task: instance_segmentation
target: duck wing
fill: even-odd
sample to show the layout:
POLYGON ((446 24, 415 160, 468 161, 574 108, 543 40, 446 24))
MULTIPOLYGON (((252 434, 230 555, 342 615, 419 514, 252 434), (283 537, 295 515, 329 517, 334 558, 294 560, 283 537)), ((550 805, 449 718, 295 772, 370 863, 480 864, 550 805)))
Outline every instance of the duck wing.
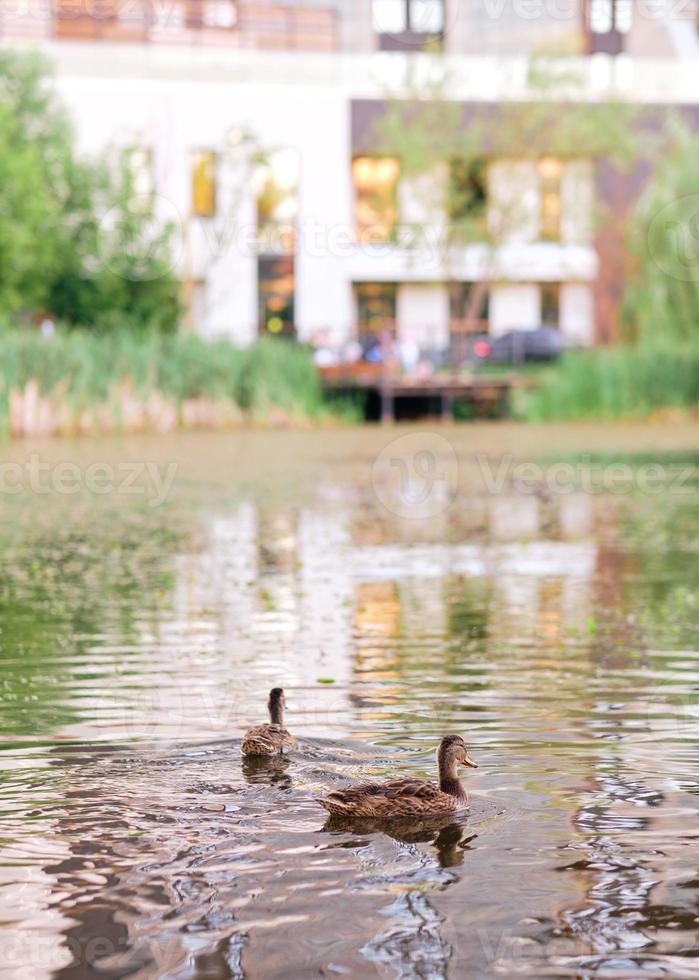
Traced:
POLYGON ((280 753, 286 750, 294 750, 297 744, 295 738, 285 729, 275 724, 265 724, 249 730, 244 737, 241 744, 241 752, 246 755, 272 755, 280 753))
POLYGON ((317 801, 331 813, 339 815, 376 817, 384 818, 417 815, 427 813, 452 811, 458 808, 459 801, 454 797, 441 791, 439 787, 427 781, 411 778, 398 778, 376 783, 367 783, 333 791, 317 801))

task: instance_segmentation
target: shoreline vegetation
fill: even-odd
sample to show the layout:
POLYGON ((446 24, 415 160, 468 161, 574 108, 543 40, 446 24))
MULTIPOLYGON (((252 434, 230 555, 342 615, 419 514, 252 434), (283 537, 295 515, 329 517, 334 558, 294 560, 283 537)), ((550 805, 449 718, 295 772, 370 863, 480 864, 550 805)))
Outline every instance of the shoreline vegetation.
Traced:
MULTIPOLYGON (((132 331, 97 333, 81 330, 59 330, 49 339, 31 329, 0 331, 0 437, 96 435, 113 433, 235 430, 246 427, 300 427, 334 425, 360 421, 361 411, 349 402, 325 399, 309 347, 278 339, 264 338, 244 349, 224 340, 208 341, 194 334, 136 333, 132 331)), ((554 364, 532 370, 533 386, 513 392, 512 418, 531 422, 583 421, 666 420, 695 416, 699 408, 699 352, 694 345, 654 346, 643 344, 570 352, 554 364)))
POLYGON ((3 437, 90 435, 118 432, 165 432, 200 429, 214 431, 261 425, 276 426, 326 424, 339 416, 324 405, 320 381, 307 348, 266 338, 243 350, 226 341, 207 341, 193 334, 136 334, 130 331, 99 334, 82 331, 59 331, 49 339, 34 331, 19 330, 0 333, 0 432, 3 437))
MULTIPOLYGON (((71 121, 51 82, 51 67, 40 55, 0 51, 0 180, 5 204, 0 229, 0 439, 38 436, 322 425, 360 421, 361 399, 324 395, 309 347, 266 336, 247 348, 181 331, 180 285, 173 270, 171 228, 155 223, 152 198, 133 206, 138 166, 130 152, 88 160, 78 156, 71 121), (27 325, 62 323, 51 337, 27 325)), ((696 417, 699 409, 699 274, 694 253, 696 169, 699 139, 679 114, 667 118, 648 182, 624 226, 626 257, 619 346, 569 352, 553 365, 525 365, 532 384, 512 394, 511 417, 532 422, 645 420, 696 417)), ((433 172, 433 165, 456 159, 466 166, 484 163, 476 126, 464 127, 452 103, 430 99, 428 115, 405 126, 402 101, 383 121, 384 133, 406 173, 433 172), (440 126, 445 141, 434 140, 435 125, 440 126)), ((551 110, 542 104, 537 111, 516 106, 501 117, 494 146, 519 148, 530 143, 522 135, 547 133, 546 152, 565 152, 573 132, 597 133, 589 154, 621 165, 639 157, 629 130, 620 144, 618 107, 582 109, 554 134, 541 124, 551 110)), ((463 241, 482 241, 488 226, 486 201, 446 183, 443 211, 450 215, 451 231, 463 241)), ((474 317, 484 293, 474 288, 466 318, 474 317)), ((457 417, 468 418, 467 407, 457 404, 457 417)))
POLYGON ((655 418, 671 418, 695 416, 699 411, 699 346, 685 342, 673 345, 642 342, 634 345, 622 344, 611 347, 572 351, 563 355, 554 365, 536 370, 534 386, 524 394, 523 404, 515 401, 513 414, 530 422, 647 420, 655 418))

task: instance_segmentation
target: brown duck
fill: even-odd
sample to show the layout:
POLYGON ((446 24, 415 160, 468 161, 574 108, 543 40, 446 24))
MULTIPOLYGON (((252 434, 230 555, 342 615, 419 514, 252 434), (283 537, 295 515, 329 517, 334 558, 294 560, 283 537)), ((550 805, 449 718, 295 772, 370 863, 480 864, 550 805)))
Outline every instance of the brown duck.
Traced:
POLYGON ((242 753, 247 756, 270 756, 282 753, 286 750, 294 750, 297 745, 295 738, 284 728, 283 716, 286 705, 284 692, 282 688, 273 688, 270 693, 268 703, 270 723, 250 729, 245 735, 242 741, 241 748, 242 753))
POLYGON ((462 809, 468 805, 468 797, 458 777, 457 769, 460 764, 477 768, 477 764, 469 757, 465 742, 459 735, 450 735, 443 737, 437 750, 437 761, 439 776, 439 785, 417 778, 397 778, 375 783, 360 784, 344 789, 338 789, 317 801, 332 814, 340 816, 371 817, 382 819, 451 812, 462 809))

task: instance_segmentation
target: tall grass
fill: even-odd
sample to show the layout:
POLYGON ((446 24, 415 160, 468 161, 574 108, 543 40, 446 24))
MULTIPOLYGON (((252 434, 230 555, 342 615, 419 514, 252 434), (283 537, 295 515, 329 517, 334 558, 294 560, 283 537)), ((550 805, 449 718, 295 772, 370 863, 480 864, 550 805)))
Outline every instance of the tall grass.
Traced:
POLYGON ((98 334, 85 331, 60 331, 50 340, 33 331, 0 330, 0 418, 7 428, 10 390, 23 390, 31 380, 36 382, 42 395, 67 403, 74 412, 106 404, 114 387, 128 383, 136 396, 145 399, 155 392, 180 405, 188 400, 204 398, 210 401, 231 404, 251 418, 262 418, 276 410, 295 418, 315 418, 324 413, 321 386, 308 349, 282 340, 264 339, 244 350, 226 341, 209 342, 195 335, 136 334, 126 331, 98 334))
POLYGON ((626 346, 568 353, 553 367, 539 373, 537 385, 524 395, 516 412, 531 421, 594 419, 607 420, 629 418, 645 418, 662 409, 696 410, 699 406, 699 348, 695 345, 660 346, 643 344, 633 347, 626 346))

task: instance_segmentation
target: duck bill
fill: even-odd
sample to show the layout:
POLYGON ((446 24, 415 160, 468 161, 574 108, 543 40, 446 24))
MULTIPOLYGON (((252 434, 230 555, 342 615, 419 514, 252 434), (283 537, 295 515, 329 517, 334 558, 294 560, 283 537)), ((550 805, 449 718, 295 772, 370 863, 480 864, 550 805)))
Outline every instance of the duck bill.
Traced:
POLYGON ((468 755, 465 755, 463 760, 465 765, 474 768, 478 768, 478 764, 468 755))

